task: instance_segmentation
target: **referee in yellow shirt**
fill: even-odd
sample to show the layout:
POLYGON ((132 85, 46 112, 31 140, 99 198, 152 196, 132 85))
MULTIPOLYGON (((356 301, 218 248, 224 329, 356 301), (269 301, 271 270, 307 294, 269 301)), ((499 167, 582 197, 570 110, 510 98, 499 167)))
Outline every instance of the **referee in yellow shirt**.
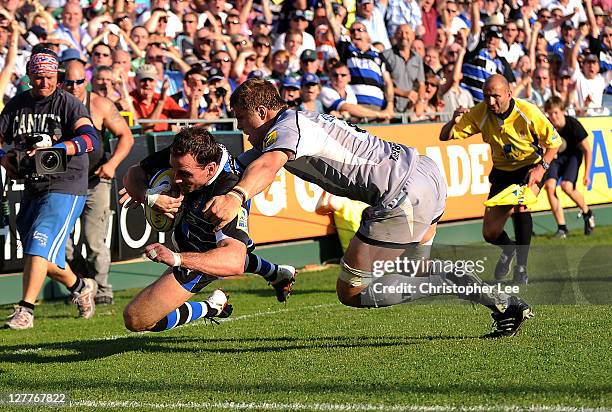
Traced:
MULTIPOLYGON (((503 76, 496 74, 488 78, 483 87, 484 100, 470 110, 461 108, 456 110, 451 120, 442 127, 439 140, 464 139, 478 133, 482 134, 483 140, 491 146, 493 166, 489 176, 491 184, 489 199, 513 184, 527 184, 537 196, 543 183, 543 179, 562 142, 557 132, 541 111, 534 105, 520 99, 513 98, 508 82, 503 76)), ((486 207, 483 220, 483 236, 486 241, 502 248, 502 253, 495 269, 495 277, 498 281, 508 274, 512 260, 516 254, 517 262, 514 272, 513 283, 526 284, 528 280, 526 268, 533 227, 531 214, 524 205, 486 207), (504 230, 504 224, 512 216, 516 242, 512 241, 504 230)))

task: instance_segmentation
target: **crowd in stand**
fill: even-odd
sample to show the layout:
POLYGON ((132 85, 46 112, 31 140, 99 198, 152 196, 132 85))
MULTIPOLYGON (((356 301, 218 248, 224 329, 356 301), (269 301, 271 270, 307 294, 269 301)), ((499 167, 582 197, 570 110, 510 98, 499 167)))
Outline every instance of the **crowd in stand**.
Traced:
MULTIPOLYGON (((121 110, 132 112, 139 119, 187 118, 212 120, 230 117, 229 96, 239 84, 250 78, 267 79, 275 84, 290 107, 332 114, 356 121, 398 121, 398 113, 413 122, 443 120, 458 107, 470 107, 482 100, 482 85, 488 76, 500 72, 510 81, 514 95, 542 106, 552 95, 561 97, 571 115, 607 115, 612 101, 612 28, 610 24, 611 0, 449 0, 282 0, 80 0, 0 0, 0 89, 5 101, 29 86, 25 67, 33 47, 46 47, 55 51, 63 62, 79 59, 87 65, 85 80, 93 91, 114 101, 121 110)), ((167 131, 168 123, 145 124, 145 130, 167 131)))

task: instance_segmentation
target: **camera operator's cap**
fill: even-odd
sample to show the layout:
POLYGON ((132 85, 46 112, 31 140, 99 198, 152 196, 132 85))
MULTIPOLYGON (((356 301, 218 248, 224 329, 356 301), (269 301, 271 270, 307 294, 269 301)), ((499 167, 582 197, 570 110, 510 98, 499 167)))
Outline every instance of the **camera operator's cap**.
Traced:
POLYGON ((307 13, 307 11, 297 9, 299 10, 294 10, 290 13, 290 17, 291 19, 295 19, 300 18, 310 22, 311 19, 309 13, 307 13))
POLYGON ((61 53, 60 60, 61 63, 65 63, 72 60, 77 60, 83 63, 83 64, 87 64, 86 60, 82 57, 78 49, 70 48, 65 50, 61 53))
POLYGON ((301 86, 314 85, 319 85, 320 81, 318 76, 312 73, 306 73, 301 79, 301 86))
POLYGON ((493 37, 501 39, 502 38, 502 34, 496 26, 493 26, 489 28, 488 29, 486 32, 485 38, 491 38, 493 37))
POLYGON ((600 6, 594 6, 593 8, 593 12, 595 16, 607 16, 607 15, 604 11, 600 6))
POLYGON ((31 29, 27 30, 32 33, 38 38, 46 38, 48 34, 46 30, 42 27, 38 25, 35 25, 29 28, 31 29))
POLYGON ((139 81, 147 79, 150 79, 155 80, 158 74, 157 70, 155 66, 150 64, 143 64, 143 65, 139 67, 136 73, 136 79, 139 81))
POLYGON ((247 79, 263 79, 266 77, 264 72, 261 70, 253 70, 248 74, 247 79))
POLYGON ((209 72, 208 81, 210 82, 218 80, 222 80, 226 78, 225 77, 221 70, 220 70, 216 68, 211 68, 209 72))
POLYGON ((309 49, 307 49, 302 52, 300 56, 300 60, 304 62, 307 61, 316 61, 318 60, 318 56, 315 50, 309 49))
POLYGON ((295 77, 290 76, 286 76, 283 80, 282 84, 282 88, 289 88, 300 89, 301 85, 299 79, 295 77))
POLYGON ((561 27, 563 29, 576 29, 571 21, 572 20, 565 20, 561 27))

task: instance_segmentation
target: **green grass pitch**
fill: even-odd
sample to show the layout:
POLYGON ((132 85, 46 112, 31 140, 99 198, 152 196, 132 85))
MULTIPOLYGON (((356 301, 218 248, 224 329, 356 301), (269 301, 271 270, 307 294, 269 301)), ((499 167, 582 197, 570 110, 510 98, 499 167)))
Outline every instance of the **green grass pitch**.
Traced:
MULTIPOLYGON (((581 408, 612 409, 612 317, 610 313, 612 228, 599 228, 591 238, 575 235, 562 242, 536 238, 535 244, 543 250, 530 259, 531 284, 521 295, 534 304, 535 318, 527 322, 517 337, 501 340, 482 340, 477 337, 490 331, 490 317, 485 309, 445 298, 381 309, 365 310, 345 307, 338 303, 334 291, 338 266, 299 275, 295 293, 286 305, 277 303, 269 286, 257 276, 212 284, 229 292, 235 308, 232 316, 219 325, 198 322, 164 333, 129 333, 123 328, 121 311, 136 290, 118 292, 116 306, 99 307, 96 317, 88 321, 76 319, 76 308, 59 302, 45 302, 36 309, 35 329, 24 331, 0 330, 0 392, 5 399, 8 393, 66 393, 74 410, 231 410, 444 411, 459 408, 476 411, 519 410, 577 410, 581 408), (562 261, 568 268, 564 276, 553 270, 562 261)), ((18 409, 16 405, 4 405, 11 410, 37 410, 34 406, 18 409)), ((11 307, 5 306, 1 310, 8 315, 11 307)))

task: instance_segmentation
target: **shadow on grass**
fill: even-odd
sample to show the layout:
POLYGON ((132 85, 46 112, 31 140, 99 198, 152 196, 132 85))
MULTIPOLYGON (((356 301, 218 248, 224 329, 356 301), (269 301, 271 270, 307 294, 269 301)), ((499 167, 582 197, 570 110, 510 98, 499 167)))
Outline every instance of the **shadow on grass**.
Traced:
POLYGON ((420 336, 416 337, 394 336, 381 337, 359 336, 312 337, 307 338, 287 337, 272 338, 268 337, 256 338, 198 338, 178 336, 165 336, 151 333, 108 339, 101 339, 7 346, 0 347, 0 360, 4 362, 32 364, 79 362, 105 358, 113 355, 134 352, 143 354, 154 353, 165 353, 172 354, 183 353, 191 355, 198 353, 231 354, 256 353, 275 353, 291 350, 309 350, 343 348, 375 348, 414 345, 424 341, 475 339, 477 337, 451 336, 420 336))

